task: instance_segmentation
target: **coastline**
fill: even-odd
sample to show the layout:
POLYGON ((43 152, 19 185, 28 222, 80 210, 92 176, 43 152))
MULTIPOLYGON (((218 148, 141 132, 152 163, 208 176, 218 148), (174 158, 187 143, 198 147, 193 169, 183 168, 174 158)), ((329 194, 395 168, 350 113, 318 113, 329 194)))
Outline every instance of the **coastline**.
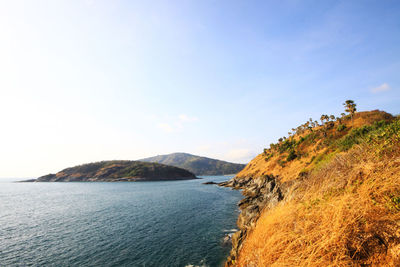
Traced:
POLYGON ((237 219, 237 226, 239 230, 234 233, 231 238, 232 245, 230 253, 225 263, 225 267, 235 266, 236 261, 238 257, 243 244, 249 232, 254 228, 261 213, 265 208, 269 209, 275 206, 280 202, 283 201, 293 183, 280 183, 276 177, 271 175, 266 175, 255 178, 251 177, 239 178, 235 177, 228 181, 216 184, 219 186, 232 188, 234 190, 242 190, 243 199, 239 201, 238 206, 241 211, 237 219))
POLYGON ((127 178, 109 179, 89 178, 85 180, 77 181, 72 181, 68 180, 64 181, 39 181, 36 179, 31 179, 18 181, 14 181, 14 182, 21 183, 27 183, 31 182, 38 183, 70 183, 68 182, 76 183, 83 182, 83 183, 104 182, 158 182, 167 181, 165 182, 172 181, 193 180, 202 179, 202 178, 195 176, 197 177, 184 177, 177 179, 159 179, 149 180, 149 178, 127 178))

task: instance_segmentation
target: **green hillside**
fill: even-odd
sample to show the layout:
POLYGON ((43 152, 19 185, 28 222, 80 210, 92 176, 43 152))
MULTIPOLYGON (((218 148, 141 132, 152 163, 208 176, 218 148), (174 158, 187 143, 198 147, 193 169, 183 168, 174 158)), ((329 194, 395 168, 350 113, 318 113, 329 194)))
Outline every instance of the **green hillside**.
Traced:
POLYGON ((85 164, 65 169, 55 174, 49 174, 38 178, 35 182, 63 182, 96 181, 149 181, 172 180, 194 179, 196 178, 194 174, 184 169, 179 168, 162 164, 136 161, 102 161, 93 163, 85 164))
POLYGON ((182 168, 194 173, 196 175, 222 175, 235 174, 241 171, 246 165, 244 164, 238 164, 199 156, 193 155, 186 153, 171 153, 173 154, 160 155, 153 157, 142 159, 139 161, 151 162, 155 162, 178 167, 182 168))

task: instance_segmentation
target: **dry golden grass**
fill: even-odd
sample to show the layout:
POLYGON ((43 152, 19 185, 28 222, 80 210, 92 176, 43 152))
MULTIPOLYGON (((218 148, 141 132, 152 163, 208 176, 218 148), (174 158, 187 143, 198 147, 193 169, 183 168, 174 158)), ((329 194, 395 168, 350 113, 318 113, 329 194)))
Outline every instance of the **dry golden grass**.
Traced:
POLYGON ((295 188, 293 193, 294 197, 270 210, 264 211, 258 221, 256 226, 247 237, 236 262, 237 266, 400 266, 400 146, 391 147, 390 153, 377 155, 368 145, 356 147, 345 153, 338 154, 330 162, 314 171, 295 188))

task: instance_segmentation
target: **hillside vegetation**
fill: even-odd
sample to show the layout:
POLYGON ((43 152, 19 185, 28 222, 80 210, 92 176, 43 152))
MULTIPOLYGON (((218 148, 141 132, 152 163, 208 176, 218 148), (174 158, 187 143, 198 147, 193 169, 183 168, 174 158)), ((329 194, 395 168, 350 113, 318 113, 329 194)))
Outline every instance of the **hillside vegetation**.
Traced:
POLYGON ((186 170, 179 168, 156 163, 152 163, 136 161, 104 161, 86 164, 65 169, 55 174, 51 174, 40 177, 35 182, 62 182, 85 181, 148 181, 171 180, 192 179, 196 178, 194 174, 186 170))
POLYGON ((163 164, 174 166, 188 170, 193 173, 197 175, 224 175, 235 174, 242 170, 245 166, 245 164, 238 164, 199 156, 193 155, 186 153, 173 153, 166 155, 161 155, 139 160, 141 161, 162 163, 163 164))
POLYGON ((377 110, 355 113, 328 120, 324 116, 321 124, 314 121, 297 128, 286 138, 282 138, 277 144, 272 144, 253 160, 229 183, 244 190, 247 202, 254 206, 244 205, 243 211, 238 223, 242 224, 250 210, 258 210, 256 219, 251 217, 252 223, 241 227, 241 231, 234 239, 234 247, 227 265, 242 266, 400 266, 400 120, 387 113, 377 110), (261 180, 274 181, 273 186, 262 196, 253 181, 262 184, 261 180), (279 198, 266 197, 279 190, 279 198))

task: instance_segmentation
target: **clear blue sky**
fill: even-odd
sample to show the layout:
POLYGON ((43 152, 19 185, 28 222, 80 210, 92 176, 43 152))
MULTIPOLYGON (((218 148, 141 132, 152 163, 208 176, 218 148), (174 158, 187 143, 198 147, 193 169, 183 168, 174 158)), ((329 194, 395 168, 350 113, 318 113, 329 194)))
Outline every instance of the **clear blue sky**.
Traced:
POLYGON ((192 1, 36 1, 0 0, 0 163, 0 177, 34 177, 77 164, 101 160, 120 159, 133 159, 173 152, 185 152, 237 162, 247 162, 264 148, 310 117, 317 118, 323 113, 339 115, 342 111, 342 103, 347 99, 355 100, 360 110, 382 109, 395 114, 400 113, 400 1, 208 1, 204 0, 192 1))

